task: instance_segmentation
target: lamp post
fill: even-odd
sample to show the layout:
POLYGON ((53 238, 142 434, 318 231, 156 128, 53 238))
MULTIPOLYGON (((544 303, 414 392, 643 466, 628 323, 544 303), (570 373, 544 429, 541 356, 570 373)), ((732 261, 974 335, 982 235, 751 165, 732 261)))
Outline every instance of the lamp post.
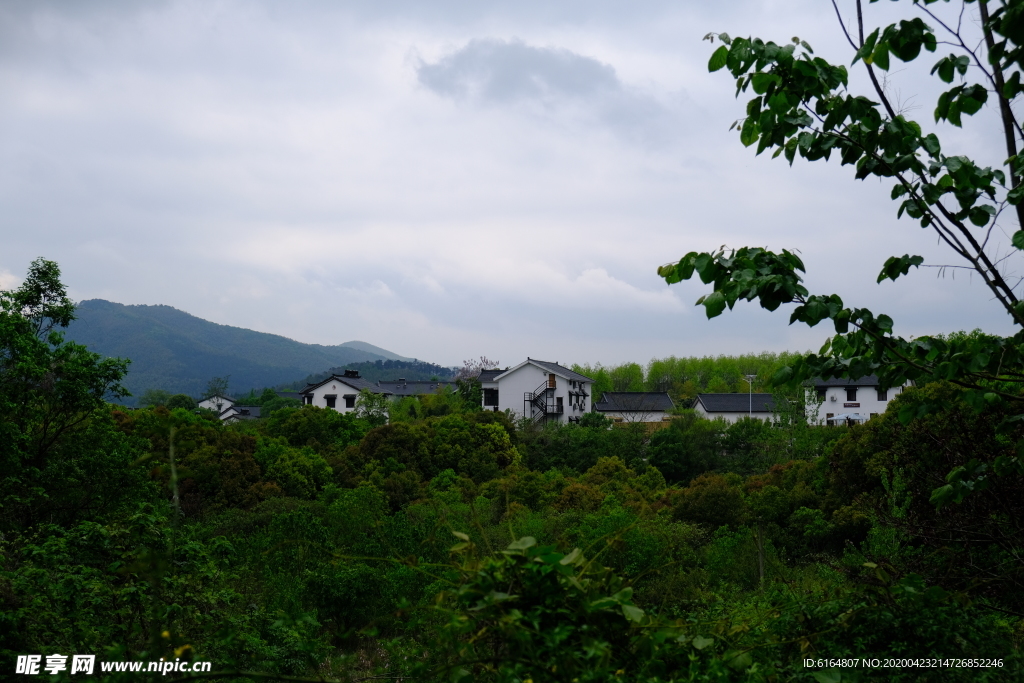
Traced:
POLYGON ((743 375, 748 383, 748 417, 752 419, 752 381, 756 378, 756 374, 747 374, 743 375))

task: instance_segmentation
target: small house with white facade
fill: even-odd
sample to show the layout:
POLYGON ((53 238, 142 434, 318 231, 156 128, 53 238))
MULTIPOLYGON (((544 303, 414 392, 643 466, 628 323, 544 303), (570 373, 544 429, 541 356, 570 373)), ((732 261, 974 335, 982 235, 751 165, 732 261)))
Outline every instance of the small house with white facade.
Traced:
POLYGON ((616 422, 635 423, 660 423, 671 419, 671 413, 676 407, 667 392, 604 392, 601 401, 594 404, 593 409, 616 422))
POLYGON ((820 379, 813 380, 813 392, 809 388, 806 404, 808 421, 812 424, 838 425, 863 422, 886 411, 889 401, 902 392, 906 385, 885 390, 880 389, 877 376, 870 375, 856 380, 839 378, 824 380, 820 379))
POLYGON ((591 409, 591 393, 592 379, 562 366, 555 362, 543 361, 529 358, 518 365, 504 370, 483 370, 478 377, 482 388, 482 403, 485 410, 503 411, 507 410, 538 423, 550 421, 563 423, 578 422, 580 417, 591 409))
POLYGON ((361 390, 366 389, 375 394, 391 394, 388 391, 366 380, 361 378, 357 370, 345 370, 343 375, 333 374, 329 377, 319 382, 307 385, 300 393, 304 405, 311 405, 324 408, 329 408, 341 413, 347 413, 355 410, 357 397, 361 390))
POLYGON ((211 410, 220 415, 226 410, 234 406, 236 402, 234 399, 217 394, 197 402, 198 408, 203 409, 211 410))
POLYGON ((768 420, 772 417, 775 409, 773 395, 766 393, 709 393, 707 394, 698 394, 694 407, 695 412, 707 419, 721 418, 733 424, 742 418, 749 417, 768 420))

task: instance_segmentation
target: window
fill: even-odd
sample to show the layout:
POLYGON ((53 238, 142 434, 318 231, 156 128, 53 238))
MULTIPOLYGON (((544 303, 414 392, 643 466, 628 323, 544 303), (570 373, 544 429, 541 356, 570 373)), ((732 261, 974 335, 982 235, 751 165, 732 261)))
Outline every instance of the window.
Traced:
POLYGON ((564 408, 563 407, 563 397, 559 396, 556 399, 556 409, 559 414, 563 413, 564 408))
POLYGON ((817 391, 817 396, 819 400, 824 401, 826 397, 826 389, 824 388, 818 388, 817 391))
POLYGON ((847 401, 852 402, 857 401, 857 387, 846 387, 847 397, 847 401))
POLYGON ((305 405, 312 405, 313 400, 313 396, 311 395, 307 395, 302 398, 305 405))
POLYGON ((888 400, 887 395, 887 390, 879 389, 877 391, 877 400, 883 402, 888 400))
POLYGON ((495 407, 499 405, 498 400, 498 389, 495 389, 483 389, 483 402, 484 406, 493 406, 495 407))
POLYGON ((345 405, 346 408, 354 408, 356 400, 356 395, 352 394, 344 395, 345 405))
POLYGON ((832 413, 826 413, 826 424, 830 426, 834 426, 834 419, 833 421, 834 414, 832 413))
POLYGON ((329 408, 336 408, 336 395, 325 395, 326 406, 329 408))

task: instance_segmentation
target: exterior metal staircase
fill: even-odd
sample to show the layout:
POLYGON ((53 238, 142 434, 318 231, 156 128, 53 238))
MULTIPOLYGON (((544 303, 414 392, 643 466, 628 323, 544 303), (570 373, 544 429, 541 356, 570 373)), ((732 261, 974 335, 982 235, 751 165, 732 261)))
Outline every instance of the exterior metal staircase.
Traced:
POLYGON ((524 392, 524 414, 529 416, 534 423, 541 422, 550 416, 562 414, 565 408, 557 402, 554 392, 556 387, 554 377, 547 379, 532 392, 524 392))

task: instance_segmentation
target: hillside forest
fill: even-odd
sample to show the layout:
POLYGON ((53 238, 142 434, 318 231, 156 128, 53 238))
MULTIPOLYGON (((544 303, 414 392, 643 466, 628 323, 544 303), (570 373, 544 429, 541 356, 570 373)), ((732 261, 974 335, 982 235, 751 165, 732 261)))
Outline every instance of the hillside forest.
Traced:
MULTIPOLYGON (((928 499, 947 472, 978 456, 1012 451, 1023 427, 997 432, 998 411, 975 411, 950 384, 932 383, 902 392, 886 413, 860 426, 808 426, 798 405, 772 420, 708 421, 683 408, 665 429, 614 426, 593 412, 578 424, 539 426, 482 409, 461 391, 411 398, 382 412, 363 397, 360 411, 348 415, 309 406, 280 406, 266 418, 225 426, 211 413, 160 405, 132 411, 110 401, 122 397, 126 361, 101 357, 61 336, 74 313, 55 264, 37 260, 21 288, 0 293, 0 667, 11 673, 18 655, 95 654, 98 661, 209 661, 212 673, 151 676, 168 680, 415 681, 997 681, 1020 680, 1024 631, 1023 482, 1017 475, 994 476, 970 496, 938 510, 928 499), (886 659, 960 658, 975 664, 941 668, 884 665, 886 659), (805 660, 879 659, 875 667, 805 666, 805 660), (897 414, 924 404, 944 406, 905 422, 897 414)), ((683 397, 708 376, 735 390, 731 376, 700 360, 671 360, 640 367, 587 369, 612 388, 661 387, 683 397)), ((58 670, 49 680, 147 681, 147 674, 97 671, 86 678, 58 670)), ((730 361, 745 372, 754 357, 730 361)))

